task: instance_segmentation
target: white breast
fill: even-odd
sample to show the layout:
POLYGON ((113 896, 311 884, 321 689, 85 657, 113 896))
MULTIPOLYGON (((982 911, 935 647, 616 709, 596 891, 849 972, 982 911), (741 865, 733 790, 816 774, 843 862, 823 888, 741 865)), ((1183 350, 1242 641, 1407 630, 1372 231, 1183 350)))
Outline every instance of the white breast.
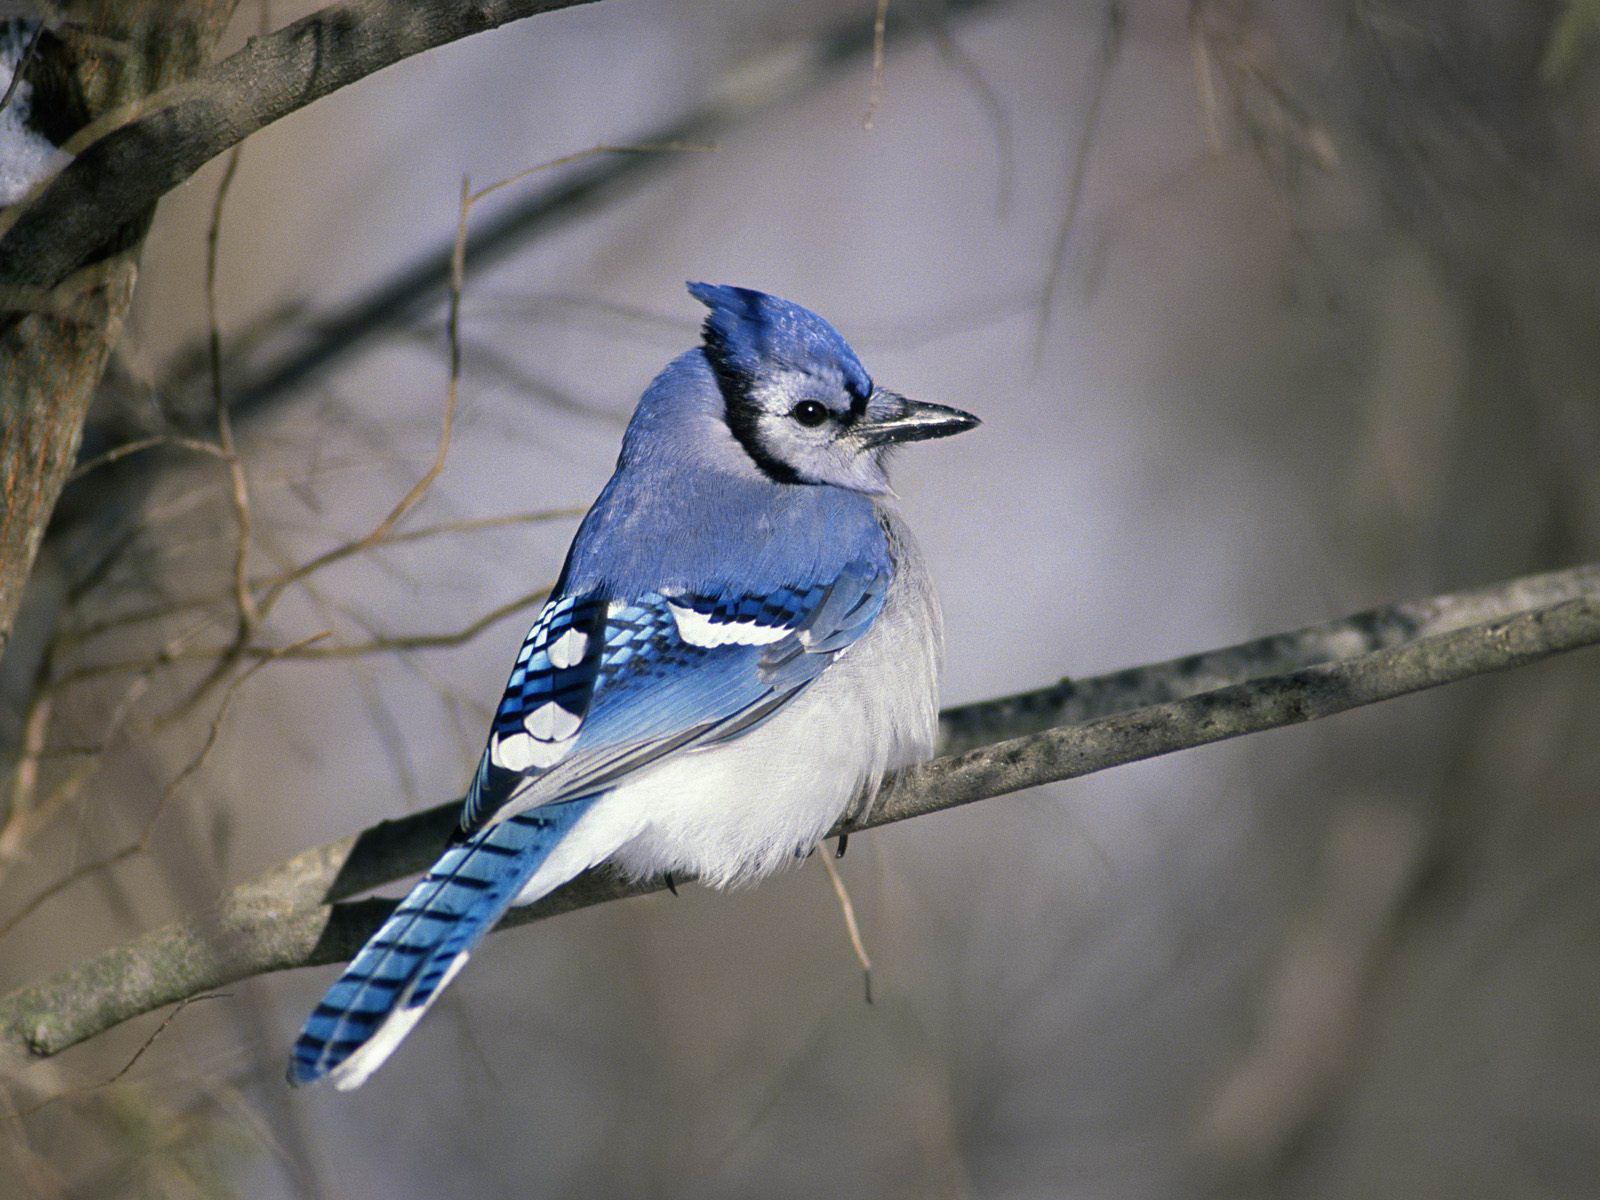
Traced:
POLYGON ((942 622, 937 600, 919 555, 895 513, 885 510, 897 570, 882 612, 862 639, 841 653, 818 679, 768 721, 732 741, 675 756, 605 795, 567 839, 614 845, 623 837, 629 838, 610 858, 629 873, 642 877, 670 872, 720 886, 753 880, 809 852, 853 803, 869 801, 886 772, 930 756, 936 733, 942 622))

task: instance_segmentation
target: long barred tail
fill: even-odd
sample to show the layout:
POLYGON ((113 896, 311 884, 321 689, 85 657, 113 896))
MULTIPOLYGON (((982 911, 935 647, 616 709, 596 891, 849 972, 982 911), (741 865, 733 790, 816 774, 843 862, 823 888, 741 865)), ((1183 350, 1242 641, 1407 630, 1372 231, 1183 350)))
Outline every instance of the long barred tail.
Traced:
POLYGON ((450 848, 407 896, 315 1008, 294 1047, 288 1074, 291 1085, 312 1083, 330 1074, 336 1087, 344 1091, 360 1086, 387 1058, 418 1021, 551 852, 594 801, 588 798, 535 808, 483 829, 464 844, 450 848))

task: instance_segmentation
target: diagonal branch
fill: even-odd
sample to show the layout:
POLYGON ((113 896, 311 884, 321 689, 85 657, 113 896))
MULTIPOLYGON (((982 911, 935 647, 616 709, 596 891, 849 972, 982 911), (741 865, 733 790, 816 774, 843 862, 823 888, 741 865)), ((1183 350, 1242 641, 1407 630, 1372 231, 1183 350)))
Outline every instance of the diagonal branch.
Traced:
POLYGON ((210 160, 257 130, 329 94, 408 57, 513 21, 592 0, 341 0, 267 35, 251 38, 241 50, 197 72, 193 77, 104 120, 109 126, 19 212, 0 215, 0 285, 51 288, 62 280, 90 253, 210 160))
MULTIPOLYGON (((447 291, 454 252, 447 239, 421 253, 342 304, 318 315, 310 336, 242 374, 235 405, 248 412, 327 373, 366 345, 415 323, 447 291)), ((698 105, 637 136, 639 144, 706 143, 765 113, 786 107, 850 69, 860 57, 880 50, 874 22, 850 18, 815 33, 747 56, 729 70, 717 88, 698 105)), ((673 165, 670 156, 622 153, 579 164, 555 183, 489 214, 467 240, 466 267, 475 273, 503 260, 532 240, 621 198, 673 165)), ((994 0, 943 0, 941 18, 969 13, 992 4, 994 0)), ((916 33, 910 22, 884 30, 885 43, 916 33)), ((1009 161, 1005 136, 998 132, 1002 161, 1009 161)))
POLYGON ((1584 596, 1600 596, 1600 563, 1525 577, 1456 593, 1384 605, 1319 624, 1173 660, 1079 680, 1065 679, 1049 687, 1000 699, 948 709, 942 714, 940 753, 949 754, 1058 725, 1085 722, 1127 710, 1177 700, 1244 681, 1370 653, 1584 596))
MULTIPOLYGON (((1234 647, 951 711, 945 719, 946 745, 980 744, 900 773, 888 782, 862 827, 874 827, 1176 751, 1331 715, 1485 673, 1515 667, 1600 642, 1600 566, 1586 566, 1455 595, 1396 605, 1234 647)), ((395 901, 349 898, 427 867, 455 822, 455 804, 373 826, 359 835, 308 851, 237 887, 205 918, 165 927, 0 999, 0 1052, 51 1055, 143 1012, 256 974, 347 959, 388 914, 395 901)), ((631 883, 602 868, 582 876, 534 906, 511 911, 503 928, 597 903, 653 891, 658 881, 631 883)))

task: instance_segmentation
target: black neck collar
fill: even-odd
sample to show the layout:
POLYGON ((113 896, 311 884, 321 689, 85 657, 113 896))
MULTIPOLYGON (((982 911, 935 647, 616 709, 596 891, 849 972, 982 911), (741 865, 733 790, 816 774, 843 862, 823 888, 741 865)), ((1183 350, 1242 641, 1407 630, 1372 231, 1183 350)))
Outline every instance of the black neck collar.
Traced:
POLYGON ((796 472, 793 467, 772 455, 761 442, 757 425, 758 407, 749 394, 751 382, 747 376, 733 368, 719 352, 715 344, 708 341, 705 350, 724 401, 725 421, 733 435, 755 465, 768 479, 781 484, 802 485, 811 483, 796 472))

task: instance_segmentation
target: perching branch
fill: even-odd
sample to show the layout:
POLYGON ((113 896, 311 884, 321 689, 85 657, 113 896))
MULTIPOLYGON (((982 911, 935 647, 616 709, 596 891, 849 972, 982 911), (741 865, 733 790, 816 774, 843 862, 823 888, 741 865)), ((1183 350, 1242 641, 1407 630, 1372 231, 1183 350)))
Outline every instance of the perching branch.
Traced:
MULTIPOLYGON (((874 827, 1184 749, 1319 718, 1477 675, 1521 665, 1600 642, 1600 566, 1586 566, 1455 595, 1375 609, 1332 622, 1203 654, 959 709, 944 716, 946 755, 891 778, 861 828, 874 827)), ((349 898, 426 868, 455 822, 456 804, 446 804, 303 853, 231 891, 207 917, 162 928, 0 1000, 0 1048, 49 1056, 137 1015, 257 974, 348 959, 394 907, 394 900, 349 898)), ((659 882, 629 883, 603 868, 580 877, 535 905, 510 912, 503 928, 586 906, 655 890, 659 882)))
POLYGON ((1600 563, 1518 579, 1462 592, 1380 606, 1328 622, 1162 663, 1080 680, 1065 679, 1052 686, 1014 696, 945 710, 942 718, 940 753, 954 754, 1004 739, 1061 725, 1083 723, 1120 712, 1170 702, 1264 676, 1289 673, 1322 663, 1349 659, 1575 599, 1600 595, 1600 563))

